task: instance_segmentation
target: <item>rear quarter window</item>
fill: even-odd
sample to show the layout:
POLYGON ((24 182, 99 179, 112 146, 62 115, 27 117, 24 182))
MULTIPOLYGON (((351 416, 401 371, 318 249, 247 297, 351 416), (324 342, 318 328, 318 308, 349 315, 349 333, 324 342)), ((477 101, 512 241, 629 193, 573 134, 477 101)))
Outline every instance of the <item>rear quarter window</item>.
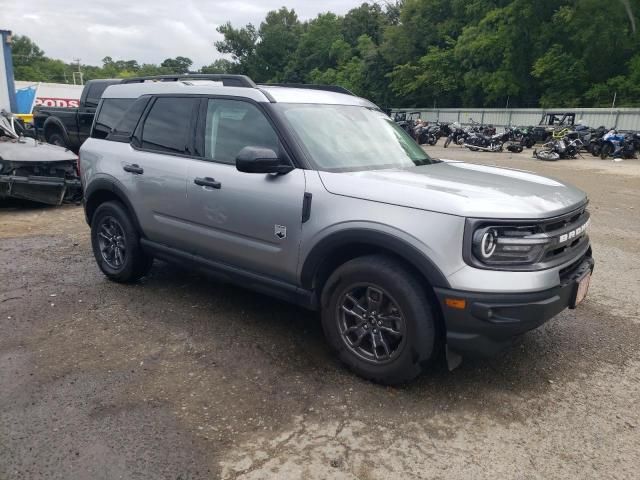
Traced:
POLYGON ((94 138, 104 139, 110 134, 112 130, 121 119, 126 111, 132 106, 136 99, 131 98, 123 99, 108 98, 103 100, 102 104, 97 112, 94 126, 91 135, 94 138))

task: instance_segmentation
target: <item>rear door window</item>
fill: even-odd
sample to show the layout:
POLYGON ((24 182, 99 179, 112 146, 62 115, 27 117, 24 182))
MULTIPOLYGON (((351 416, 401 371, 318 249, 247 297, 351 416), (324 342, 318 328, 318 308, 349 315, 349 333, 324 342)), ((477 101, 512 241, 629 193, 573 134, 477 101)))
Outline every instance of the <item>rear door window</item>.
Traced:
POLYGON ((191 147, 193 136, 193 117, 199 103, 199 98, 187 98, 161 97, 156 99, 147 116, 142 131, 141 147, 146 149, 177 154, 191 154, 191 147))
POLYGON ((121 99, 109 98, 104 100, 96 118, 95 124, 91 136, 95 138, 103 139, 107 137, 116 124, 120 121, 124 114, 134 102, 134 98, 121 99))

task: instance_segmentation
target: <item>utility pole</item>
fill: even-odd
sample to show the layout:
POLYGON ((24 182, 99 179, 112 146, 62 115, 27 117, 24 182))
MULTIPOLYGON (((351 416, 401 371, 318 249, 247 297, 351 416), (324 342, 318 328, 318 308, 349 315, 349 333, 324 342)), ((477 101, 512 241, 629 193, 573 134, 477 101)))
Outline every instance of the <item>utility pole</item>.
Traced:
POLYGON ((73 72, 73 77, 74 85, 78 83, 76 83, 76 78, 78 78, 79 84, 79 85, 83 85, 83 74, 81 70, 80 58, 77 58, 73 60, 76 62, 77 66, 77 72, 73 72))
MULTIPOLYGON (((617 95, 617 91, 614 92, 614 93, 611 110, 611 116, 613 119, 613 116, 615 105, 617 95)), ((617 127, 618 116, 616 116, 614 128, 618 128, 617 127)))

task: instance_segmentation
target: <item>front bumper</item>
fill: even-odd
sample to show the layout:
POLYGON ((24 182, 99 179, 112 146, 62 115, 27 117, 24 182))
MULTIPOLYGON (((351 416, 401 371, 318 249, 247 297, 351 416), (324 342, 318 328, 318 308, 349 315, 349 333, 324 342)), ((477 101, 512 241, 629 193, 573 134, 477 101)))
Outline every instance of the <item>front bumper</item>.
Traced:
POLYGON ((560 285, 547 290, 530 293, 479 293, 437 288, 435 290, 444 316, 448 349, 466 356, 491 356, 509 347, 519 337, 526 332, 538 327, 565 309, 571 307, 576 294, 578 281, 595 268, 590 253, 561 275, 560 285), (459 300, 457 309, 447 305, 446 299, 459 300), (464 309, 459 307, 464 300, 464 309))
POLYGON ((80 199, 82 192, 81 184, 79 179, 72 179, 60 177, 28 175, 30 176, 8 175, 0 175, 0 198, 14 198, 28 200, 53 205, 59 205, 66 201, 76 201, 80 199))

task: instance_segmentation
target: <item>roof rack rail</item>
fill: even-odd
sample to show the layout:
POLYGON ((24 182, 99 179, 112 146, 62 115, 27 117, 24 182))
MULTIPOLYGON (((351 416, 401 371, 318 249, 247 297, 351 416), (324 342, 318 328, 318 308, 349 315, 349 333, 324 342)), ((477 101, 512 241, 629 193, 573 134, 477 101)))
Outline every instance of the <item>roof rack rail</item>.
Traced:
POLYGON ((122 80, 122 84, 135 83, 142 83, 147 81, 170 82, 174 82, 188 80, 209 80, 222 82, 223 86, 236 87, 256 88, 256 85, 250 77, 244 75, 224 74, 177 74, 175 75, 165 75, 147 76, 126 78, 122 80))
POLYGON ((337 85, 306 84, 298 83, 268 83, 263 86, 274 86, 294 88, 300 88, 307 89, 328 91, 336 93, 340 93, 355 96, 355 94, 349 90, 341 86, 337 85))

